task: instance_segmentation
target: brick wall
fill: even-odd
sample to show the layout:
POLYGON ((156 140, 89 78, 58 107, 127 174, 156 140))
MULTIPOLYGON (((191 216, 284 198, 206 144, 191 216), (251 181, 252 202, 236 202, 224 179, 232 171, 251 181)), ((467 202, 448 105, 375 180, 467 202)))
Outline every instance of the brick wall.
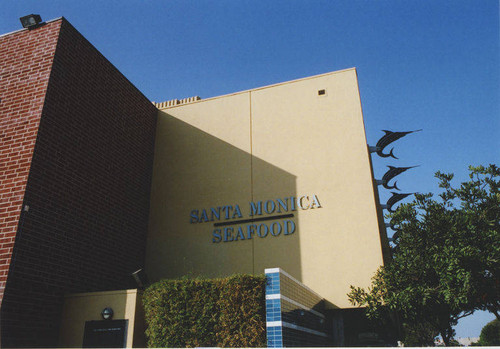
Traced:
POLYGON ((50 73, 61 21, 51 23, 32 31, 25 30, 0 37, 0 305, 2 300, 20 215, 22 203, 35 143, 47 85, 50 73))
POLYGON ((61 20, 61 30, 42 114, 24 199, 25 209, 21 215, 2 307, 2 345, 7 346, 55 346, 57 342, 62 295, 66 293, 121 289, 133 286, 130 273, 143 266, 149 209, 149 196, 157 109, 65 20, 61 20))

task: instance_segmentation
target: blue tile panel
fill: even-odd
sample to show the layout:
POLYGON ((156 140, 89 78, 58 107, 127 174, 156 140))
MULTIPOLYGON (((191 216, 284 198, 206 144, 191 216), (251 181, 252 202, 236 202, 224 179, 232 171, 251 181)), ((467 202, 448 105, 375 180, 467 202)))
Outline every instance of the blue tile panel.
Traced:
POLYGON ((283 347, 282 327, 280 326, 276 326, 272 327, 267 327, 267 347, 270 348, 279 348, 283 347))
MULTIPOLYGON (((270 348, 279 348, 283 347, 282 326, 266 326, 267 338, 267 346, 270 348)), ((275 299, 266 299, 266 322, 281 321, 281 302, 279 298, 275 299)), ((266 274, 267 281, 266 284, 266 296, 271 295, 280 295, 280 272, 275 272, 266 274)))
POLYGON ((280 292, 280 274, 277 272, 274 273, 266 274, 267 279, 266 286, 266 295, 277 294, 281 293, 280 292))
POLYGON ((267 299, 266 302, 266 322, 277 321, 281 321, 281 303, 280 299, 267 299))
POLYGON ((274 270, 270 273, 266 273, 267 280, 266 285, 266 315, 267 345, 274 348, 286 346, 288 347, 299 346, 325 346, 327 341, 324 335, 319 335, 319 333, 327 333, 324 314, 324 300, 300 282, 290 277, 281 271, 274 270), (285 322, 286 327, 282 326, 285 322), (289 328, 291 326, 296 329, 289 328))

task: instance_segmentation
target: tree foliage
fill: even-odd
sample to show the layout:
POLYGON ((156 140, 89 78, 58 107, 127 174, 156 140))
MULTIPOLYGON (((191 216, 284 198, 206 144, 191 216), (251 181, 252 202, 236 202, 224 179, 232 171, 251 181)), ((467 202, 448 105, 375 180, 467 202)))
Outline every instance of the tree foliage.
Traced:
MULTIPOLYGON (((453 174, 435 173, 443 192, 439 195, 440 199, 434 199, 432 194, 416 194, 413 202, 401 205, 390 217, 392 223, 397 229, 394 238, 394 246, 392 250, 392 262, 380 268, 374 277, 371 287, 366 290, 358 287, 351 287, 349 297, 352 304, 367 307, 368 317, 382 317, 392 311, 396 311, 403 322, 407 336, 419 328, 424 328, 429 336, 441 335, 446 345, 450 344, 454 334, 453 327, 461 317, 466 316, 479 309, 491 311, 499 318, 500 300, 500 171, 496 165, 470 167, 470 179, 457 187, 452 187, 453 174)), ((428 338, 421 343, 412 343, 415 345, 428 343, 428 338)))
POLYGON ((481 331, 480 337, 478 342, 473 344, 475 346, 496 346, 500 345, 500 320, 495 319, 484 326, 481 331))

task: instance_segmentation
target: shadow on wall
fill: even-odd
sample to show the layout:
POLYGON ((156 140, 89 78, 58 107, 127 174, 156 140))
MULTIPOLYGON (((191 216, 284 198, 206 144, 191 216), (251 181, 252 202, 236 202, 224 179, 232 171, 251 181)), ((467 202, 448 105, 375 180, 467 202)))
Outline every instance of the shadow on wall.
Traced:
POLYGON ((164 112, 160 112, 158 121, 151 198, 151 206, 146 258, 146 269, 151 281, 167 278, 192 277, 219 277, 236 273, 263 274, 265 267, 282 267, 300 280, 301 276, 300 235, 296 196, 296 177, 289 173, 201 130, 186 123, 164 112))

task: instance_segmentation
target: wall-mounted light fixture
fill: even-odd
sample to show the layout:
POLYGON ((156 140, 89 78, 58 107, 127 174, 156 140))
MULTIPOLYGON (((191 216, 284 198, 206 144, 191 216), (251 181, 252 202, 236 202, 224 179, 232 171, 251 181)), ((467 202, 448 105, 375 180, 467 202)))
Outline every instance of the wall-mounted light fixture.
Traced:
POLYGON ((37 14, 29 14, 31 15, 24 16, 20 18, 21 23, 24 28, 33 29, 37 28, 42 21, 41 16, 37 14))
POLYGON ((131 274, 135 281, 137 285, 138 289, 139 289, 143 290, 149 283, 148 278, 144 269, 140 269, 131 274))
POLYGON ((111 320, 113 316, 113 312, 112 308, 108 307, 106 307, 106 308, 102 310, 101 315, 104 320, 111 320))

